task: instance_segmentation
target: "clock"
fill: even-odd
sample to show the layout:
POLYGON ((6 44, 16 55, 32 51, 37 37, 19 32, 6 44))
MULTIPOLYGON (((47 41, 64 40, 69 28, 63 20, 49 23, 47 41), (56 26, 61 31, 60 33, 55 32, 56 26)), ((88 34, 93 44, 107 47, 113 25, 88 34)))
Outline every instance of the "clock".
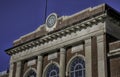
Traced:
POLYGON ((47 18, 46 23, 48 29, 53 28, 55 27, 57 20, 57 14, 55 13, 50 14, 47 18))

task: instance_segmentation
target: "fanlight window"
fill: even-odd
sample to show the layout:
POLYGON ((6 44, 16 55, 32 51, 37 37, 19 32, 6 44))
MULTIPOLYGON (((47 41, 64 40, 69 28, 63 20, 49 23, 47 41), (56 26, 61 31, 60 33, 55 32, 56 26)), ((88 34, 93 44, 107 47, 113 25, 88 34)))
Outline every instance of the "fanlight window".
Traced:
POLYGON ((26 77, 36 77, 36 72, 34 70, 30 70, 27 75, 26 77))
POLYGON ((59 70, 58 66, 54 65, 56 64, 51 64, 48 68, 46 72, 46 77, 59 77, 59 70))
POLYGON ((74 59, 73 60, 70 65, 70 77, 85 77, 85 64, 84 60, 78 57, 77 57, 74 59))

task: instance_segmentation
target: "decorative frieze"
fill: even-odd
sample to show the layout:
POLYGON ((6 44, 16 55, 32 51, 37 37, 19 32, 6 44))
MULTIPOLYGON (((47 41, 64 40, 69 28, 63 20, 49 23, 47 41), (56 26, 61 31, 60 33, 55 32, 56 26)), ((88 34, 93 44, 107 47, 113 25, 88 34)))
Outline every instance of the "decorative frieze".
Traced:
POLYGON ((91 19, 93 20, 90 22, 95 23, 97 22, 96 19, 91 19))
POLYGON ((80 42, 78 41, 83 40, 91 36, 95 36, 98 35, 103 34, 104 30, 104 23, 100 22, 102 23, 100 23, 96 25, 95 24, 91 27, 84 29, 83 29, 80 31, 74 32, 70 34, 68 34, 62 37, 54 39, 50 41, 40 45, 34 47, 34 50, 31 49, 33 48, 30 48, 19 53, 24 53, 19 56, 18 57, 16 53, 14 56, 14 58, 13 62, 18 61, 16 60, 20 60, 31 57, 32 56, 34 56, 40 54, 45 53, 49 51, 50 54, 54 49, 68 45, 73 44, 71 43, 80 42))
POLYGON ((117 19, 114 17, 109 16, 107 17, 108 21, 111 21, 117 25, 120 25, 119 19, 117 19))
POLYGON ((47 35, 48 37, 45 36, 44 37, 37 39, 31 42, 29 42, 25 44, 20 46, 18 46, 12 49, 10 49, 10 51, 8 49, 7 52, 8 54, 14 54, 14 53, 17 53, 19 52, 29 48, 32 46, 33 47, 33 46, 40 45, 40 44, 50 41, 52 36, 52 39, 55 39, 62 36, 64 36, 62 34, 68 34, 74 31, 77 31, 76 28, 80 28, 78 30, 80 30, 83 29, 83 27, 88 27, 88 26, 91 26, 91 25, 94 24, 93 21, 96 21, 101 19, 104 19, 105 16, 105 14, 102 14, 102 15, 98 16, 96 18, 94 18, 94 20, 91 19, 81 23, 77 23, 75 25, 73 25, 65 29, 62 30, 62 32, 61 31, 55 32, 56 33, 50 34, 50 35, 47 35), (19 47, 22 47, 22 48, 19 48, 19 47), (91 24, 92 21, 92 24, 91 24), (41 39, 39 40, 39 39, 41 39), (38 42, 36 43, 36 42, 38 42), (23 49, 23 48, 25 48, 23 49), (77 24, 78 24, 78 25, 77 24), (39 43, 39 44, 38 44, 39 43), (9 52, 8 51, 9 51, 9 52), (15 52, 16 51, 16 52, 15 52))

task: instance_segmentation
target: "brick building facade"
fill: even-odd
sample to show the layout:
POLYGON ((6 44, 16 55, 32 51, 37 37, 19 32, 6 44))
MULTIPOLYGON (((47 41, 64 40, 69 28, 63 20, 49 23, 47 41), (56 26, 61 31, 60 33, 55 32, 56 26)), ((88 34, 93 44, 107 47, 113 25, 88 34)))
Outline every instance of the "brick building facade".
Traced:
POLYGON ((13 47, 6 50, 6 53, 11 56, 10 62, 9 77, 120 77, 120 41, 119 43, 120 35, 120 13, 113 9, 109 6, 105 4, 100 5, 92 8, 88 8, 84 10, 70 16, 63 16, 59 17, 57 14, 53 13, 48 16, 46 20, 46 23, 37 28, 36 30, 28 34, 21 37, 13 42, 13 47))

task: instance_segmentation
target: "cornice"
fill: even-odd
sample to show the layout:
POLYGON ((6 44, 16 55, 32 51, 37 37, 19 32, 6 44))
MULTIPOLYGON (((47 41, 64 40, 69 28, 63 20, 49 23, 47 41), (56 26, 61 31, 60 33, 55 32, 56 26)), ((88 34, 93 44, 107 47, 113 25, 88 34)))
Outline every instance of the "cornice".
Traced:
POLYGON ((113 50, 109 50, 111 51, 107 54, 108 56, 109 57, 113 57, 119 55, 120 55, 120 48, 113 50))
POLYGON ((50 41, 53 41, 55 39, 60 38, 67 35, 77 31, 79 30, 79 31, 88 27, 94 26, 92 25, 94 24, 98 24, 99 22, 103 22, 109 23, 109 21, 111 21, 117 25, 120 26, 120 21, 119 23, 120 17, 120 13, 115 10, 106 4, 102 4, 94 7, 91 7, 89 8, 74 14, 70 16, 65 16, 59 17, 57 21, 58 21, 58 24, 57 24, 55 29, 53 31, 49 32, 47 32, 45 26, 47 25, 45 24, 41 25, 38 29, 28 34, 21 37, 13 43, 14 45, 13 47, 6 50, 6 53, 10 55, 20 52, 21 52, 27 49, 37 46, 41 46, 41 44, 44 44, 50 41), (108 19, 108 22, 107 21, 108 19))
POLYGON ((10 55, 15 54, 19 52, 23 52, 22 51, 33 47, 39 45, 46 43, 55 39, 59 38, 68 34, 70 34, 74 32, 79 31, 88 27, 93 26, 93 24, 99 24, 97 23, 102 22, 106 21, 104 20, 106 17, 107 16, 106 13, 104 13, 95 17, 93 17, 87 20, 82 22, 78 22, 74 24, 70 25, 69 26, 65 28, 50 34, 46 35, 45 36, 34 39, 23 44, 21 44, 19 45, 14 47, 7 50, 6 49, 6 53, 10 55))

